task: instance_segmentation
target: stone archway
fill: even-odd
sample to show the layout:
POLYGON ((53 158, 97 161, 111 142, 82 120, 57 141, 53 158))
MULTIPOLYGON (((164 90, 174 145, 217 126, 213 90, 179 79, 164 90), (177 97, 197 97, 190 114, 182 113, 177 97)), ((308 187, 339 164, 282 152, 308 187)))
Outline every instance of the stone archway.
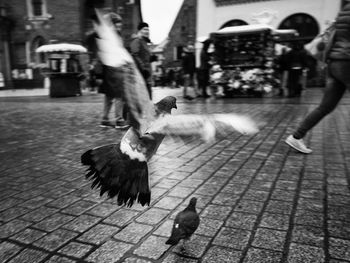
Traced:
POLYGON ((46 42, 44 38, 45 37, 40 36, 36 36, 33 40, 31 44, 31 62, 33 62, 36 64, 46 63, 45 62, 45 57, 44 53, 36 53, 35 50, 39 47, 45 44, 46 42))
POLYGON ((315 36, 319 34, 320 30, 318 23, 315 18, 312 17, 312 16, 305 13, 298 13, 292 15, 288 17, 283 20, 278 28, 279 29, 294 29, 298 31, 299 35, 298 39, 308 42, 312 40, 315 36))
POLYGON ((238 19, 234 19, 232 20, 231 20, 223 24, 220 28, 221 29, 226 27, 237 26, 248 25, 248 23, 243 20, 238 19))

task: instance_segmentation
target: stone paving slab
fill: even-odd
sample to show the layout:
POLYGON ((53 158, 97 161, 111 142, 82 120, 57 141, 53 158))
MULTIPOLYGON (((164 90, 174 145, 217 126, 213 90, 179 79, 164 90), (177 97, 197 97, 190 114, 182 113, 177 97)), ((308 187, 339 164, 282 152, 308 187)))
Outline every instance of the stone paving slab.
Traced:
POLYGON ((123 131, 98 128, 103 98, 100 94, 85 94, 80 97, 52 99, 45 96, 0 98, 0 160, 0 262, 133 262, 144 263, 161 262, 170 263, 221 262, 246 263, 269 262, 324 262, 329 263, 350 262, 350 121, 350 95, 346 95, 336 110, 311 131, 305 139, 314 151, 311 155, 300 154, 288 148, 283 141, 310 109, 316 106, 322 93, 320 89, 308 89, 300 99, 274 98, 197 99, 191 102, 182 101, 180 89, 155 89, 155 102, 165 95, 178 96, 178 110, 173 113, 218 113, 233 112, 247 114, 258 120, 261 127, 260 132, 253 136, 243 136, 234 132, 212 143, 205 144, 198 140, 177 141, 172 139, 166 139, 149 165, 152 200, 150 207, 135 205, 131 208, 119 207, 115 200, 100 197, 98 192, 90 189, 90 183, 84 179, 84 169, 80 164, 80 155, 89 148, 115 142, 121 138, 123 131), (200 226, 192 238, 184 247, 165 245, 176 214, 183 209, 194 196, 198 198, 197 208, 201 218, 200 226))

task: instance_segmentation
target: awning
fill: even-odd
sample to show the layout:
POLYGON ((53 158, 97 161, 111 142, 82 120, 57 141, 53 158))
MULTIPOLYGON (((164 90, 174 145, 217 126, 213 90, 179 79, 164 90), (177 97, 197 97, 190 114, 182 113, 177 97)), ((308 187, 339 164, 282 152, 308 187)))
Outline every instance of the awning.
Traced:
POLYGON ((268 30, 272 31, 274 30, 272 26, 263 24, 251 24, 253 25, 248 25, 236 26, 226 27, 212 33, 217 34, 222 34, 241 33, 246 33, 251 32, 264 31, 268 30))
POLYGON ((274 34, 279 35, 292 35, 297 36, 299 35, 297 31, 294 29, 276 29, 275 31, 274 29, 274 34))
POLYGON ((276 29, 273 27, 269 25, 263 24, 250 24, 252 25, 248 25, 236 26, 226 27, 212 33, 217 35, 224 34, 246 33, 254 32, 267 31, 271 31, 272 34, 277 35, 293 35, 297 36, 298 32, 294 29, 276 29))
POLYGON ((37 53, 43 53, 62 52, 83 53, 87 53, 87 49, 84 47, 80 45, 74 44, 65 43, 62 43, 58 44, 50 44, 41 46, 38 48, 36 50, 37 53))

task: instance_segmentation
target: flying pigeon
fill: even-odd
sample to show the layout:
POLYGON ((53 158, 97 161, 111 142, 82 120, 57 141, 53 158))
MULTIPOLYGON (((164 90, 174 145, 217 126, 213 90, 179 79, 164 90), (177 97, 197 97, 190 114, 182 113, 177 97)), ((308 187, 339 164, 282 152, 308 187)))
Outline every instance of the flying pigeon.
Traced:
MULTIPOLYGON (((81 156, 81 163, 90 167, 87 170, 86 178, 93 180, 91 188, 100 188, 100 197, 105 193, 111 198, 117 196, 118 205, 126 205, 131 207, 136 200, 143 206, 150 203, 151 193, 149 188, 148 171, 147 161, 155 154, 165 135, 159 134, 153 134, 151 139, 147 133, 141 136, 138 130, 133 127, 131 127, 122 138, 120 143, 107 145, 94 148, 87 151, 81 156)), ((155 108, 156 116, 170 114, 172 109, 177 108, 176 103, 176 98, 168 95, 159 102, 155 104, 155 108)))
POLYGON ((176 215, 173 226, 170 238, 166 241, 166 244, 172 245, 176 245, 178 244, 180 240, 185 240, 184 241, 189 239, 199 226, 200 220, 199 216, 196 211, 196 204, 197 200, 194 196, 190 201, 187 207, 176 215))
POLYGON ((119 143, 99 147, 86 151, 81 157, 82 164, 88 166, 86 177, 93 180, 92 188, 100 188, 100 195, 107 193, 109 198, 117 197, 118 205, 132 206, 136 200, 142 206, 150 204, 151 194, 149 187, 147 163, 156 152, 165 135, 174 136, 182 138, 196 136, 206 141, 213 141, 217 136, 226 135, 230 131, 235 130, 244 134, 255 134, 258 130, 257 125, 248 117, 235 114, 191 115, 170 115, 172 108, 176 108, 176 98, 169 96, 154 105, 149 97, 145 82, 131 56, 124 47, 119 36, 114 31, 111 24, 100 11, 96 10, 98 21, 94 26, 99 37, 97 40, 99 56, 103 64, 109 68, 108 72, 111 80, 122 75, 123 82, 123 95, 129 110, 131 126, 119 143))

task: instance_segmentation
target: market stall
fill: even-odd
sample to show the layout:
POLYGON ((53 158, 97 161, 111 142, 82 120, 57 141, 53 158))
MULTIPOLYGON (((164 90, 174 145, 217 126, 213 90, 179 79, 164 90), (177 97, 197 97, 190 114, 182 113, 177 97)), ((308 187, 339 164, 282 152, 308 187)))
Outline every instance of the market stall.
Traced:
POLYGON ((217 88, 223 89, 223 95, 231 97, 244 96, 260 97, 268 94, 272 94, 274 90, 280 88, 280 81, 275 72, 276 42, 291 31, 274 30, 271 26, 258 24, 256 25, 248 25, 231 27, 227 27, 212 33, 210 36, 214 46, 214 50, 213 54, 214 64, 211 74, 211 85, 217 88))
POLYGON ((48 68, 42 73, 50 79, 49 93, 51 97, 65 97, 81 95, 81 90, 80 83, 84 76, 82 68, 79 59, 79 55, 87 52, 86 48, 80 45, 64 43, 56 44, 43 45, 36 49, 36 52, 41 53, 46 53, 48 61, 48 68))

